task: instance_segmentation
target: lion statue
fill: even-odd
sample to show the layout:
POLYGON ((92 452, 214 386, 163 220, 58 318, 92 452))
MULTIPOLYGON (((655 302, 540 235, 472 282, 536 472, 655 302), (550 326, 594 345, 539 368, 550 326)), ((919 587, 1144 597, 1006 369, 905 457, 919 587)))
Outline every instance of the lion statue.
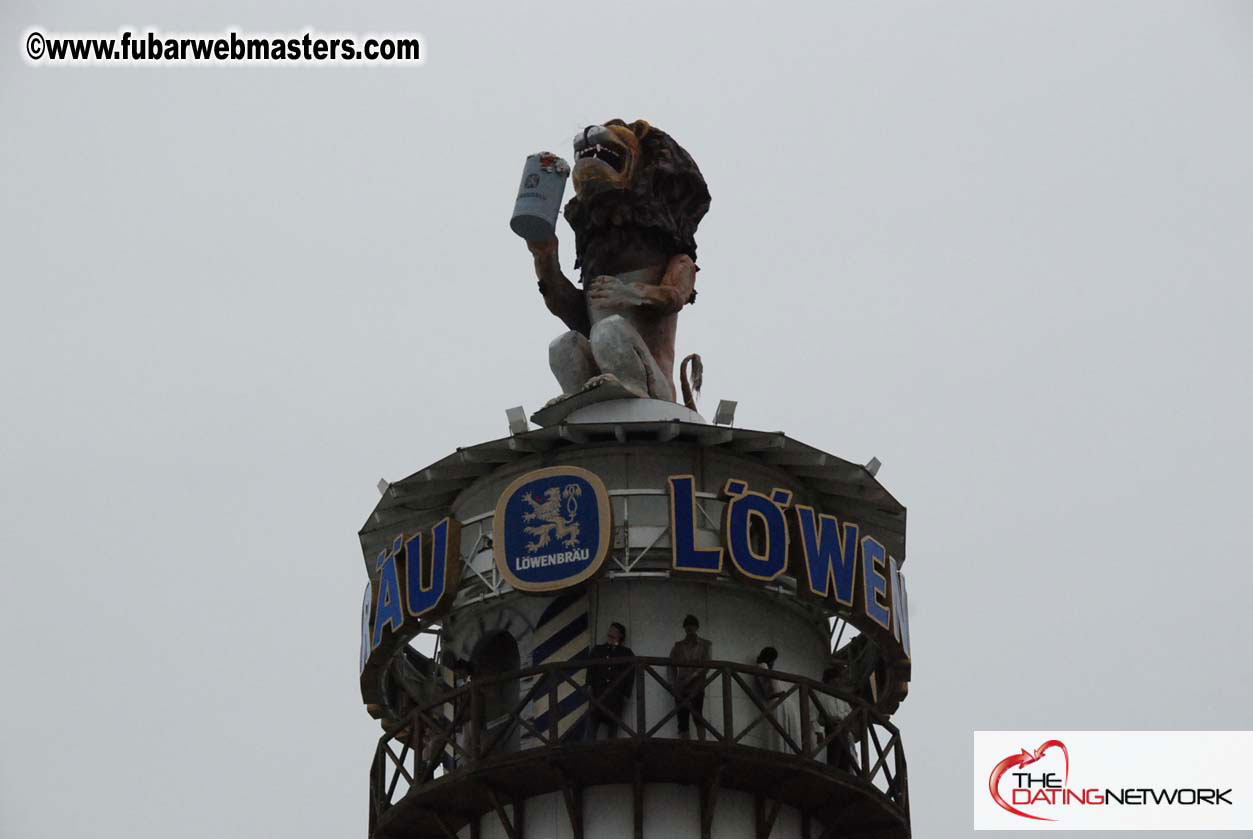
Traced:
MULTIPOLYGON (((572 174, 575 193, 563 212, 575 233, 575 269, 581 269, 579 288, 566 278, 560 268, 557 240, 529 244, 544 303, 570 329, 550 344, 550 365, 566 396, 603 384, 614 383, 635 396, 675 401, 673 373, 678 312, 695 298, 695 231, 710 205, 710 194, 695 161, 670 136, 640 119, 630 124, 618 119, 583 129, 574 140, 575 163, 572 174)), ((681 369, 684 403, 695 408, 685 368, 692 361, 693 385, 699 391, 701 374, 699 356, 688 356, 681 369)))

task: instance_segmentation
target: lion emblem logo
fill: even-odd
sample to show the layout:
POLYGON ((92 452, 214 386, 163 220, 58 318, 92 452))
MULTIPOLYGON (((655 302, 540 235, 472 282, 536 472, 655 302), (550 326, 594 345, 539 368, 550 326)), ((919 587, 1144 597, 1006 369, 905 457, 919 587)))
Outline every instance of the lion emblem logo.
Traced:
POLYGON ((612 510, 608 490, 596 474, 580 467, 563 465, 542 468, 517 476, 498 498, 492 530, 494 558, 498 569, 506 582, 519 592, 548 592, 580 583, 596 574, 608 556, 612 537, 612 510))
POLYGON ((531 509, 522 516, 524 523, 540 522, 524 528, 524 532, 534 539, 526 545, 526 550, 534 552, 548 546, 554 538, 561 540, 564 547, 571 549, 579 547, 580 524, 576 521, 578 514, 578 500, 582 493, 582 486, 572 483, 561 487, 551 487, 547 489, 542 500, 532 494, 523 495, 522 500, 531 509))

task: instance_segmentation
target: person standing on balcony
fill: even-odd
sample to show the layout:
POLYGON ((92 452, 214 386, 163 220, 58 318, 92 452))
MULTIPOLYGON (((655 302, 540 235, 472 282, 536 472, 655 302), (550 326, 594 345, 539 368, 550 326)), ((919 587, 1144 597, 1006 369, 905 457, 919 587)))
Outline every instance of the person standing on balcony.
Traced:
POLYGON ((445 750, 444 764, 447 771, 451 771, 464 763, 467 759, 465 752, 469 748, 468 731, 473 724, 472 715, 473 702, 469 687, 472 683, 474 675, 474 665, 466 659, 456 658, 451 666, 454 690, 464 687, 468 689, 457 695, 453 700, 443 706, 446 710, 448 723, 451 727, 452 738, 459 748, 445 750))
POLYGON ((704 690, 708 667, 682 666, 709 661, 713 658, 712 642, 697 635, 700 623, 696 616, 688 614, 683 621, 685 637, 674 644, 670 653, 671 662, 668 667, 669 680, 676 697, 678 732, 680 739, 689 739, 689 723, 691 715, 695 711, 698 740, 706 740, 706 727, 701 716, 704 699, 704 690))
MULTIPOLYGON (((769 705, 771 701, 781 697, 783 693, 779 689, 774 677, 758 674, 753 677, 758 697, 764 705, 769 705)), ((772 646, 767 646, 762 649, 756 660, 756 666, 772 670, 778 657, 778 650, 772 646)))
MULTIPOLYGON (((818 721, 823 733, 817 736, 818 741, 825 740, 828 735, 839 730, 842 722, 851 713, 851 706, 844 700, 834 695, 815 692, 814 696, 824 713, 818 721)), ((852 733, 846 730, 838 734, 828 742, 825 755, 827 764, 843 771, 852 771, 856 765, 852 733)), ((833 690, 849 692, 847 662, 838 662, 827 666, 822 675, 822 682, 833 690)))
MULTIPOLYGON (((780 689, 777 681, 771 676, 763 674, 754 674, 753 681, 756 697, 761 704, 763 717, 768 719, 762 729, 766 747, 775 750, 780 750, 782 741, 777 730, 771 721, 778 722, 778 705, 784 694, 780 689)), ((755 661, 756 667, 773 670, 778 657, 778 650, 772 646, 767 646, 761 650, 755 661)))
POLYGON ((590 742, 595 740, 601 723, 605 724, 609 740, 616 737, 626 700, 631 696, 634 682, 631 663, 628 659, 635 655, 625 644, 626 628, 622 623, 612 622, 607 631, 607 641, 591 648, 588 658, 603 662, 589 667, 586 682, 591 700, 585 721, 584 740, 590 742))

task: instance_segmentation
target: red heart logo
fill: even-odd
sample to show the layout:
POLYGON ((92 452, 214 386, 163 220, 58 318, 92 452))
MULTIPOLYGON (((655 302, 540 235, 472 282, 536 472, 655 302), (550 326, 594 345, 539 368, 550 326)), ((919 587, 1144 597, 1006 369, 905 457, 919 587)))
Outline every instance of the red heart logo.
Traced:
POLYGON ((1002 808, 1013 814, 1026 818, 1039 820, 1056 821, 1045 817, 1032 815, 1018 810, 1001 797, 998 787, 1001 778, 1010 768, 1026 766, 1039 760, 1048 749, 1056 747, 1061 749, 1065 759, 1065 779, 1064 786, 1068 784, 1069 766, 1068 750, 1061 740, 1049 740, 1043 743, 1032 753, 1024 749, 1018 754, 1009 756, 996 765, 989 778, 989 791, 994 801, 1002 808))

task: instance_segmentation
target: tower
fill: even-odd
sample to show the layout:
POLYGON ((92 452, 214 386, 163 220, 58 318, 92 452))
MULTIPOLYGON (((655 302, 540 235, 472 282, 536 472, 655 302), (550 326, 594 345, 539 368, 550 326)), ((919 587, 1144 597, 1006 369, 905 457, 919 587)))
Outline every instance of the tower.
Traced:
MULTIPOLYGON (((510 436, 461 448, 402 480, 380 486, 383 496, 360 533, 368 581, 362 603, 360 675, 363 699, 383 726, 370 773, 371 839, 569 837, 595 839, 909 837, 907 772, 901 736, 889 718, 906 694, 910 672, 908 609, 904 575, 905 511, 868 469, 778 433, 735 428, 720 408, 717 424, 665 397, 673 349, 651 344, 668 329, 597 312, 589 295, 586 323, 554 341, 550 361, 567 394, 532 417, 510 412, 510 436), (653 354, 635 368, 617 349, 653 354)), ((646 124, 613 120, 576 137, 576 187, 596 177, 579 168, 594 156, 623 180, 648 172, 650 144, 665 141, 668 161, 680 159, 670 138, 646 124)), ((619 282, 680 289, 675 315, 692 292, 694 245, 647 270, 609 271, 619 282)), ((545 297, 559 292, 554 242, 532 248, 545 297)), ((630 232, 615 231, 615 246, 630 249, 630 232)))

